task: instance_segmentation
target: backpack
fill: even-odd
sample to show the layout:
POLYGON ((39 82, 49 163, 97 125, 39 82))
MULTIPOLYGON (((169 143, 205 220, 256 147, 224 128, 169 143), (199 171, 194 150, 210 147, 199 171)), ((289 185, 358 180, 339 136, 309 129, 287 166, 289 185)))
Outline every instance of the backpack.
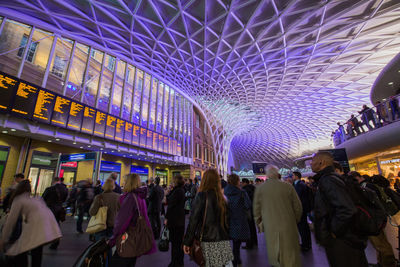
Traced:
POLYGON ((387 194, 385 189, 382 187, 378 185, 375 185, 378 189, 381 195, 381 202, 384 208, 388 215, 392 216, 396 214, 399 210, 399 209, 393 201, 391 197, 387 194))
POLYGON ((386 225, 387 221, 387 214, 379 199, 377 195, 372 189, 366 188, 361 187, 358 183, 349 180, 343 181, 339 176, 335 176, 337 180, 339 180, 344 184, 347 191, 354 204, 357 209, 357 211, 353 218, 351 223, 353 232, 361 236, 376 236, 383 230, 386 225))

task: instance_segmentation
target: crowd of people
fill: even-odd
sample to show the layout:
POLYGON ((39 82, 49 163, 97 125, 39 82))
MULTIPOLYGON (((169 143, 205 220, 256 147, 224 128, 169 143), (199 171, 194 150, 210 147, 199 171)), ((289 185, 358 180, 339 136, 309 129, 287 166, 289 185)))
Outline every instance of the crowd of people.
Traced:
POLYGON ((377 252, 378 266, 396 266, 396 259, 383 229, 389 218, 395 218, 400 208, 400 187, 392 189, 390 181, 379 175, 363 176, 356 172, 344 173, 340 165, 334 161, 332 155, 326 152, 319 152, 312 158, 311 167, 316 175, 304 181, 300 172, 293 172, 290 179, 282 179, 276 166, 267 166, 266 171, 267 180, 249 181, 231 173, 226 181, 213 169, 206 171, 201 179, 188 180, 177 174, 170 185, 160 186, 160 178, 150 179, 144 185, 136 173, 124 176, 123 190, 117 183, 117 174, 113 173, 104 183, 98 182, 93 186, 89 180, 80 181, 69 191, 61 178, 55 177, 52 185, 39 197, 31 197, 31 183, 21 174, 15 175, 15 181, 3 201, 3 209, 7 216, 3 226, 0 244, 1 251, 5 251, 7 266, 28 266, 28 255, 31 256, 31 266, 41 266, 43 246, 49 244, 49 248, 57 250, 62 236, 60 226, 66 217, 65 202, 72 214, 77 216, 76 231, 83 234, 82 224, 84 216, 96 216, 101 207, 107 207, 106 227, 92 235, 94 242, 106 239, 108 245, 106 261, 108 266, 134 266, 141 255, 148 255, 157 251, 156 240, 162 239, 162 228, 168 229, 171 255, 169 267, 184 266, 184 253, 195 259, 194 248, 200 249, 202 256, 202 266, 242 266, 241 249, 251 250, 258 246, 257 232, 264 233, 269 264, 273 266, 301 266, 301 252, 306 253, 312 249, 310 221, 313 225, 316 242, 325 248, 328 263, 334 267, 358 267, 369 266, 364 251, 369 240, 377 252), (141 225, 148 228, 151 236, 145 249, 139 253, 137 247, 144 234, 134 230, 141 225), (365 220, 363 211, 369 212, 370 216, 365 220), (131 249, 132 239, 137 243, 131 249), (365 225, 376 225, 367 229, 365 225), (114 245, 117 249, 112 253, 114 245))
POLYGON ((357 116, 352 114, 349 120, 343 124, 339 122, 337 123, 338 127, 337 131, 332 132, 333 141, 335 145, 339 145, 345 141, 361 134, 383 126, 391 123, 400 119, 400 89, 396 95, 392 96, 386 101, 383 102, 379 101, 376 102, 374 107, 371 108, 364 104, 362 108, 358 113, 361 115, 357 116))

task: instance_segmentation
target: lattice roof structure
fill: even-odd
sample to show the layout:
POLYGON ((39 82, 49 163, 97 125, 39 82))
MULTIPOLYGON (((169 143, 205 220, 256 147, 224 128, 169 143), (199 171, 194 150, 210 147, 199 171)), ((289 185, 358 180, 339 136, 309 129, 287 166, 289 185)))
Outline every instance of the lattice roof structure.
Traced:
POLYGON ((118 56, 132 61, 167 81, 198 103, 209 117, 220 162, 226 171, 226 160, 231 144, 237 162, 256 161, 273 162, 279 165, 289 165, 292 158, 302 155, 306 151, 329 145, 331 132, 335 127, 337 121, 344 121, 362 105, 369 102, 371 86, 381 70, 400 50, 400 2, 396 0, 185 0, 178 1, 166 0, 107 0, 75 1, 47 0, 12 1, 0 0, 0 12, 11 17, 17 17, 106 50, 118 56))

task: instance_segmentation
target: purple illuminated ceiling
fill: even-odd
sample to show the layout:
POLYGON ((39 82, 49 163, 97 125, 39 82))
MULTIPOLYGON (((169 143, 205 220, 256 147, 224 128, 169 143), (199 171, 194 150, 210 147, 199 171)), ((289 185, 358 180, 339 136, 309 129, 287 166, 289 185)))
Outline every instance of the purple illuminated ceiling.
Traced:
POLYGON ((287 164, 289 159, 330 144, 330 135, 337 121, 344 121, 364 103, 368 103, 371 86, 381 70, 400 50, 400 2, 396 0, 338 0, 334 1, 300 0, 231 1, 221 0, 167 1, 158 0, 46 1, 42 0, 20 1, 4 1, 0 2, 0 13, 16 18, 21 17, 26 21, 69 36, 90 44, 95 44, 118 56, 130 59, 168 81, 199 103, 208 115, 213 126, 214 140, 221 156, 226 157, 231 142, 236 161, 261 161, 274 162, 281 165, 287 164))

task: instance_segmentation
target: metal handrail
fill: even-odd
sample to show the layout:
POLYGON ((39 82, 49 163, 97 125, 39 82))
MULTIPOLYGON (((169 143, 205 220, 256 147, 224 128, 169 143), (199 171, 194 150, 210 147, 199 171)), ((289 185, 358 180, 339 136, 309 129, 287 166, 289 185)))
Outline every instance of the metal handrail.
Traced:
POLYGON ((351 118, 345 123, 343 125, 339 125, 339 128, 332 133, 332 140, 335 147, 343 143, 348 140, 360 135, 364 133, 387 125, 393 122, 400 120, 400 94, 392 96, 387 100, 383 102, 379 103, 372 107, 358 111, 359 115, 355 116, 351 118))

